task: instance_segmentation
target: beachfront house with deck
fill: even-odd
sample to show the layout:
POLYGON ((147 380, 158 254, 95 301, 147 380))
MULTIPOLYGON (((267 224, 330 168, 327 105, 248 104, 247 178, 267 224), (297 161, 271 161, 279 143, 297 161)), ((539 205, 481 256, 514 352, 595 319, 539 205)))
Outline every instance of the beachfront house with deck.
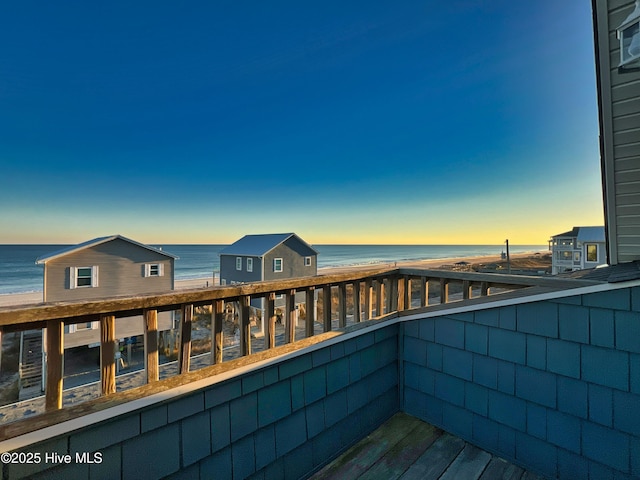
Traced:
MULTIPOLYGON (((634 0, 593 0, 607 266, 549 278, 436 270, 389 268, 168 294, 145 300, 131 298, 94 304, 0 307, 0 327, 14 330, 45 327, 56 334, 47 336, 55 362, 48 362, 46 410, 36 417, 0 426, 0 452, 13 452, 17 459, 54 452, 60 455, 101 454, 102 463, 3 463, 2 478, 131 478, 143 472, 146 478, 308 478, 320 470, 319 478, 353 478, 364 473, 372 477, 436 479, 538 478, 522 472, 522 467, 548 479, 640 479, 640 183, 636 174, 640 171, 640 65, 620 61, 632 55, 633 36, 625 43, 627 25, 639 40, 640 8, 634 0), (126 392, 115 391, 112 325, 119 311, 160 311, 181 305, 184 310, 205 302, 216 305, 214 323, 220 326, 223 302, 270 295, 285 288, 303 291, 341 289, 346 283, 363 293, 364 300, 353 304, 366 320, 332 330, 331 308, 323 310, 324 333, 256 353, 251 351, 246 308, 241 311, 242 358, 224 362, 216 349, 215 364, 196 371, 189 371, 189 329, 184 327, 179 373, 171 379, 157 380, 157 350, 148 348, 148 384, 126 392), (60 347, 64 322, 97 314, 104 332, 101 398, 78 406, 62 406, 60 347), (458 282, 464 299, 448 302, 448 285, 458 282), (332 464, 346 448, 359 443, 357 451, 332 464), (408 422, 408 416, 431 424, 408 422), (428 294, 436 286, 438 298, 428 294)), ((341 301, 337 313, 342 324, 347 316, 341 301)))
POLYGON ((604 226, 578 226, 569 231, 552 236, 550 242, 552 253, 552 274, 556 274, 560 273, 592 268, 602 265, 606 263, 605 242, 605 231, 604 226))
MULTIPOLYGON (((86 301, 110 297, 164 292, 174 290, 174 264, 177 256, 119 235, 112 235, 97 238, 53 252, 38 258, 36 263, 44 266, 43 302, 86 301)), ((21 386, 22 396, 29 396, 40 381, 43 369, 38 366, 46 361, 42 354, 40 331, 33 334, 24 331, 22 338, 21 386)), ((96 347, 100 344, 99 321, 92 321, 64 324, 64 347, 68 362, 72 362, 77 350, 96 347)), ((131 316, 117 319, 116 328, 118 338, 126 341, 129 353, 134 339, 144 333, 142 316, 131 316)), ((173 312, 164 312, 158 315, 158 327, 160 331, 173 330, 173 312)), ((98 348, 95 352, 97 360, 98 348)))

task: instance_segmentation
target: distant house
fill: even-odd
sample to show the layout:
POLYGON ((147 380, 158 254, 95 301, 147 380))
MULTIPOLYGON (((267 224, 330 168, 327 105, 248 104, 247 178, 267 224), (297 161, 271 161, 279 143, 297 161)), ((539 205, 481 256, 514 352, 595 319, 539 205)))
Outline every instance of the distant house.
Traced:
MULTIPOLYGON (((44 279, 43 298, 45 302, 94 300, 111 296, 145 294, 174 290, 174 262, 179 257, 119 235, 113 235, 93 239, 52 253, 38 258, 35 262, 44 266, 44 279)), ((79 324, 64 325, 64 340, 65 356, 71 348, 98 346, 100 341, 99 321, 79 324)), ((122 340, 143 335, 143 325, 141 316, 116 319, 116 336, 122 340)), ((163 331, 173 329, 173 312, 159 312, 158 317, 158 330, 163 331)), ((40 349, 38 344, 40 340, 32 334, 25 332, 22 343, 23 349, 40 349)), ((38 355, 31 361, 32 365, 24 365, 24 371, 31 370, 33 377, 43 375, 39 368, 34 368, 37 362, 44 362, 44 358, 38 355)), ((34 383, 24 375, 21 379, 22 385, 27 386, 34 383)))
POLYGON ((252 282, 266 280, 283 279, 317 275, 317 258, 318 252, 294 233, 283 233, 281 234, 269 234, 247 235, 220 251, 220 278, 221 285, 252 282))
MULTIPOLYGON (((229 285, 267 280, 295 278, 307 276, 313 276, 317 274, 317 258, 318 252, 293 232, 292 233, 266 234, 247 235, 220 251, 220 285, 229 285)), ((264 299, 252 299, 251 306, 264 310, 264 299)), ((304 293, 299 293, 296 297, 296 304, 304 302, 304 293)), ((281 298, 277 298, 275 306, 283 306, 285 301, 281 298)))
POLYGON ((605 238, 605 234, 604 227, 598 226, 590 226, 588 227, 575 227, 570 231, 555 235, 551 237, 552 261, 552 274, 556 274, 564 272, 593 268, 606 263, 605 238))

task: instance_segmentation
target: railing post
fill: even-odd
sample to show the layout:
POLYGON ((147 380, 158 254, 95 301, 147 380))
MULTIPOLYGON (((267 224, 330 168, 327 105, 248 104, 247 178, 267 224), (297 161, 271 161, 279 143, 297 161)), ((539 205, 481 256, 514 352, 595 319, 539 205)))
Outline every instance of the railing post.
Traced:
POLYGON ((332 327, 332 322, 331 307, 332 303, 331 292, 331 285, 325 285, 323 288, 323 322, 324 332, 331 331, 332 327))
POLYGON ((364 303, 364 319, 367 320, 371 319, 373 315, 373 305, 372 300, 373 286, 373 282, 372 278, 368 278, 365 280, 364 303))
POLYGON ((346 325, 347 308, 346 297, 346 284, 341 282, 338 286, 338 308, 339 324, 339 328, 344 328, 346 325))
POLYGON ((286 292, 285 299, 285 343, 290 343, 295 341, 295 328, 297 323, 296 296, 296 289, 292 289, 286 292))
POLYGON ((46 343, 45 345, 47 358, 46 365, 45 411, 49 411, 62 409, 63 377, 64 334, 63 322, 60 320, 51 320, 47 322, 46 333, 46 343))
POLYGON ((116 346, 115 315, 102 315, 100 318, 100 323, 101 345, 100 349, 101 367, 101 389, 102 395, 108 395, 116 392, 116 383, 115 379, 116 375, 115 352, 116 346))
POLYGON ((246 356, 251 354, 250 316, 250 295, 243 295, 240 299, 240 356, 246 356))
POLYGON ((305 304, 306 318, 305 322, 306 328, 306 338, 310 337, 314 335, 315 318, 316 314, 315 301, 315 287, 311 286, 306 289, 305 298, 305 304))
POLYGON ((212 306, 212 364, 218 364, 223 362, 223 328, 224 306, 224 300, 216 300, 212 306))
POLYGON ((361 305, 360 284, 360 280, 354 282, 352 286, 353 300, 354 307, 353 308, 354 322, 361 322, 361 305))
POLYGON ((440 278, 440 303, 443 304, 448 303, 449 299, 449 280, 444 278, 440 278))
POLYGON ((143 311, 144 333, 144 346, 145 358, 146 382, 149 383, 154 382, 159 380, 159 367, 158 344, 158 330, 157 309, 146 309, 143 311))
POLYGON ((275 327, 277 319, 275 313, 275 299, 276 295, 275 292, 270 292, 266 299, 266 306, 267 328, 267 348, 275 348, 275 327))
POLYGON ((180 344, 178 363, 178 373, 180 374, 189 372, 190 367, 191 345, 191 332, 193 312, 193 304, 183 304, 181 310, 181 321, 180 344))
POLYGON ((488 282, 484 281, 482 282, 481 283, 481 296, 488 296, 490 292, 490 288, 488 282))

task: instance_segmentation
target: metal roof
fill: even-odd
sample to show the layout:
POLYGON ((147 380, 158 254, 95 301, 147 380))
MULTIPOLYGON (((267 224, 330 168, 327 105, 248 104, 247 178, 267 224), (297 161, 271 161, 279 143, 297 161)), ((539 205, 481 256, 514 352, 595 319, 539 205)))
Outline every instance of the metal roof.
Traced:
POLYGON ((110 235, 112 236, 99 237, 79 244, 66 247, 50 254, 39 257, 36 261, 36 264, 43 264, 51 260, 88 248, 112 241, 118 239, 128 242, 132 244, 166 256, 171 258, 178 259, 179 257, 161 250, 135 241, 119 235, 110 235))
POLYGON ((258 234, 246 235, 221 251, 219 255, 236 255, 262 257, 277 246, 294 237, 303 245, 307 247, 313 254, 317 255, 317 251, 294 233, 280 233, 278 234, 258 234))
POLYGON ((580 227, 575 227, 570 231, 555 235, 552 236, 552 238, 566 237, 575 238, 581 242, 605 242, 605 232, 603 226, 578 226, 580 227))

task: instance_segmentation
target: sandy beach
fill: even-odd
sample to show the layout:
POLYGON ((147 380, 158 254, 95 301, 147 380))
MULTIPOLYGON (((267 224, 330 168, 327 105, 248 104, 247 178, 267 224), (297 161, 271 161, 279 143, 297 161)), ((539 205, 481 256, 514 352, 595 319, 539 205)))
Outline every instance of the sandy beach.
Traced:
MULTIPOLYGON (((352 271, 364 270, 383 266, 411 268, 438 268, 444 265, 450 265, 459 261, 463 261, 473 264, 488 264, 498 262, 502 260, 499 254, 490 256, 483 256, 471 257, 430 259, 401 262, 393 262, 355 266, 335 267, 326 267, 318 269, 318 274, 342 273, 352 271)), ((0 307, 7 306, 43 303, 42 292, 27 292, 29 293, 7 294, 0 295, 0 307)), ((176 290, 200 288, 205 288, 213 284, 213 278, 200 278, 202 279, 176 280, 175 285, 176 290)), ((537 253, 549 253, 545 251, 543 252, 532 252, 513 254, 509 257, 513 260, 527 258, 532 256, 537 253)))

